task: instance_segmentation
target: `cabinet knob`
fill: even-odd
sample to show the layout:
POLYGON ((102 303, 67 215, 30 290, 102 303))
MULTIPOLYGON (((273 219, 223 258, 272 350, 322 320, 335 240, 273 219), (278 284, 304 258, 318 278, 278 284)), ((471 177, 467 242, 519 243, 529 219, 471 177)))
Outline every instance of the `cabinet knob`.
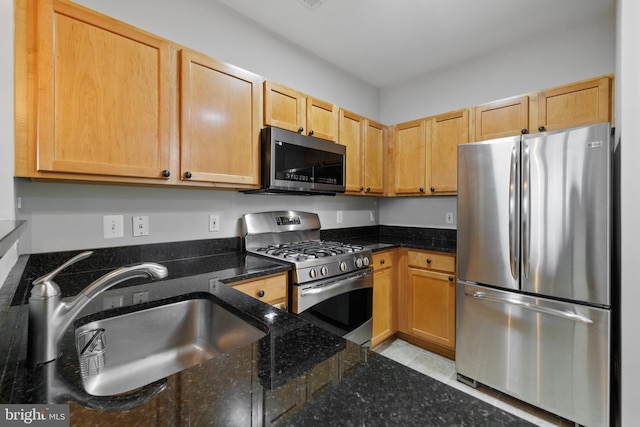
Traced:
POLYGON ((287 305, 283 305, 281 308, 281 310, 286 312, 287 310, 288 312, 288 307, 287 305))
POLYGON ((448 279, 450 282, 453 282, 454 278, 453 276, 449 276, 448 279))
POLYGON ((303 127, 299 127, 298 129, 298 133, 302 133, 304 130, 304 128, 303 127))
POLYGON ((370 192, 371 190, 371 188, 369 187, 367 187, 366 192, 370 192))
POLYGON ((545 126, 539 126, 538 129, 538 131, 543 132, 546 130, 545 126))
POLYGON ((259 290, 257 294, 260 298, 264 297, 265 293, 264 290, 259 290))
POLYGON ((420 192, 424 192, 424 188, 422 187, 420 187, 419 190, 420 192))
POLYGON ((190 179, 192 177, 192 173, 188 171, 187 170, 184 174, 184 177, 188 179, 190 179))
POLYGON ((166 169, 161 172, 162 176, 166 178, 170 177, 170 171, 166 169))
POLYGON ((381 259, 380 262, 380 264, 385 264, 385 259, 381 259))
POLYGON ((431 192, 435 192, 435 187, 431 187, 430 190, 431 192))
POLYGON ((528 130, 526 129, 521 129, 521 134, 527 134, 528 132, 528 130))
POLYGON ((312 131, 311 129, 308 133, 309 136, 312 136, 314 133, 313 129, 312 131))
POLYGON ((365 188, 361 186, 359 189, 361 191, 365 190, 363 189, 365 188))
POLYGON ((432 260, 429 258, 427 258, 426 261, 427 264, 431 264, 432 260))

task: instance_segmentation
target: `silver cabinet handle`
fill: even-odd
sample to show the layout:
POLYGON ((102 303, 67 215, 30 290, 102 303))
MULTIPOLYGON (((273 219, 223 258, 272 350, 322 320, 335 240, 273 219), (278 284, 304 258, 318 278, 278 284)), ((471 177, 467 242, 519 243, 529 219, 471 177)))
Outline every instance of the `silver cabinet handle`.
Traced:
POLYGON ((519 250, 518 233, 518 201, 519 195, 517 175, 518 146, 513 146, 510 161, 509 195, 509 245, 510 265, 512 277, 517 280, 519 276, 518 266, 519 262, 518 254, 519 250))
POLYGON ((500 303, 515 305, 520 307, 547 314, 587 324, 593 323, 593 321, 587 317, 576 313, 558 310, 546 307, 540 306, 517 300, 490 296, 483 292, 473 292, 471 293, 465 293, 465 295, 473 298, 500 303))
POLYGON ((336 288, 347 286, 353 282, 365 277, 371 273, 368 272, 366 273, 362 273, 346 278, 341 278, 337 280, 301 292, 300 297, 319 294, 330 291, 336 288))

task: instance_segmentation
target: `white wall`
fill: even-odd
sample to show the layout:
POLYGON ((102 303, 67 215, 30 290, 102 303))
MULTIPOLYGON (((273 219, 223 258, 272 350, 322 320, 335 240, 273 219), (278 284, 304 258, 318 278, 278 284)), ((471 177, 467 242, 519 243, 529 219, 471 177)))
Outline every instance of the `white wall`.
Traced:
POLYGON ((240 67, 375 120, 379 120, 379 93, 378 89, 360 80, 279 36, 263 29, 256 23, 214 0, 108 0, 76 0, 75 2, 218 59, 240 67))
POLYGON ((637 22, 640 17, 640 3, 636 0, 617 0, 618 20, 618 44, 616 102, 618 133, 621 137, 621 269, 621 370, 622 426, 636 426, 640 417, 640 406, 638 402, 640 391, 640 337, 638 330, 640 319, 637 304, 640 299, 640 291, 637 266, 640 253, 638 243, 640 239, 640 228, 638 224, 638 213, 640 209, 640 200, 637 195, 640 182, 637 163, 640 158, 640 146, 636 133, 636 127, 640 113, 640 59, 637 54, 640 43, 640 29, 637 22))
POLYGON ((381 121, 390 124, 402 122, 475 105, 614 72, 615 68, 615 14, 607 14, 602 16, 591 25, 581 25, 577 27, 566 27, 539 35, 535 39, 513 42, 509 45, 454 65, 381 90, 381 121))
POLYGON ((79 184, 34 183, 20 178, 17 182, 17 192, 22 198, 21 218, 29 221, 29 226, 20 241, 20 253, 38 253, 65 250, 133 245, 153 243, 242 236, 240 220, 243 214, 262 211, 292 209, 319 213, 323 229, 373 225, 377 224, 377 199, 340 195, 335 197, 327 196, 250 195, 233 191, 185 189, 144 188, 79 184), (124 238, 103 239, 103 215, 124 215, 124 238), (149 236, 132 237, 132 216, 149 216, 149 236), (208 216, 215 213, 220 214, 220 232, 210 232, 208 228, 208 216), (343 211, 343 223, 337 224, 337 210, 343 211))
MULTIPOLYGON (((11 220, 15 218, 15 211, 13 177, 14 166, 13 161, 14 143, 13 114, 13 61, 8 59, 13 58, 14 25, 13 20, 13 0, 0 0, 0 58, 6 59, 0 61, 0 115, 2 126, 0 126, 0 171, 0 220, 11 220)), ((6 277, 17 259, 17 250, 15 245, 5 254, 0 259, 0 287, 4 282, 6 277)))

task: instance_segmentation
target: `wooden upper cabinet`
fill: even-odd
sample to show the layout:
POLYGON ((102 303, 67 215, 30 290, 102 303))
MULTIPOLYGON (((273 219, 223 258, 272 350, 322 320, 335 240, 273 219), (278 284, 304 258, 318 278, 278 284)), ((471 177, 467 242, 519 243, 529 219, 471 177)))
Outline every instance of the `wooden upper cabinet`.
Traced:
POLYGON ((553 130, 590 124, 612 121, 612 106, 611 83, 610 77, 606 76, 599 78, 562 86, 539 92, 537 105, 538 111, 538 120, 537 127, 543 127, 547 130, 553 130))
POLYGON ((262 79, 257 75, 189 50, 181 50, 180 116, 181 142, 180 149, 181 157, 181 177, 185 180, 254 186, 259 184, 259 138, 262 103, 262 79))
POLYGON ((279 84, 269 81, 264 81, 264 124, 300 133, 304 132, 306 124, 306 98, 302 93, 279 84))
POLYGON ((356 114, 341 109, 339 113, 339 144, 346 146, 346 192, 351 193, 360 193, 364 191, 363 177, 364 163, 363 148, 363 144, 365 129, 365 118, 356 114))
POLYGON ((367 119, 365 123, 364 148, 364 193, 380 195, 384 193, 385 189, 384 185, 386 172, 385 167, 387 148, 387 127, 379 123, 367 119))
POLYGON ((469 111, 465 109, 433 117, 431 144, 431 169, 429 190, 433 194, 455 194, 457 190, 457 145, 469 142, 469 111))
POLYGON ((306 124, 307 128, 306 133, 308 135, 336 142, 338 141, 338 124, 339 108, 334 105, 311 97, 307 97, 306 102, 306 124))
POLYGON ((295 90, 271 81, 264 81, 264 124, 336 142, 338 141, 339 108, 332 104, 313 98, 295 90))
POLYGON ((386 126, 356 114, 341 109, 339 113, 339 143, 347 147, 347 153, 346 192, 353 194, 373 194, 378 195, 384 193, 384 184, 386 141, 387 136, 386 126))
POLYGON ((36 164, 33 176, 43 176, 39 172, 57 172, 122 177, 163 178, 163 171, 169 171, 170 133, 169 117, 170 65, 170 45, 166 42, 122 23, 73 4, 60 1, 39 1, 36 6, 37 56, 37 81, 36 164))
POLYGON ((431 138, 431 121, 426 119, 421 119, 396 125, 394 131, 393 151, 394 155, 393 159, 394 165, 394 193, 399 195, 422 194, 425 192, 425 180, 431 163, 427 161, 427 138, 431 138))
POLYGON ((475 121, 475 134, 474 141, 480 141, 503 137, 520 135, 523 130, 529 131, 529 96, 521 96, 474 107, 475 121))

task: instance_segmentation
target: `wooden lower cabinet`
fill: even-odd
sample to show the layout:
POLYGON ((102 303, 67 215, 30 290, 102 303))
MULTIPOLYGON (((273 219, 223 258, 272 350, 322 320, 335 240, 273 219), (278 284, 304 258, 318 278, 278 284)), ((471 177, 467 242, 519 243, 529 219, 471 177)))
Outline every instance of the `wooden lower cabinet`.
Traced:
POLYGON ((399 258, 399 267, 404 273, 398 289, 398 336, 412 343, 430 351, 451 359, 455 359, 455 306, 456 296, 455 255, 438 252, 425 251, 412 249, 402 249, 399 258))
POLYGON ((229 285, 238 290, 250 296, 283 310, 287 310, 287 290, 288 282, 287 273, 284 272, 268 276, 231 283, 229 285))
POLYGON ((371 346, 374 347, 395 334, 397 330, 396 311, 396 294, 397 272, 394 261, 395 255, 395 251, 386 251, 373 254, 374 281, 373 300, 373 330, 371 346))

